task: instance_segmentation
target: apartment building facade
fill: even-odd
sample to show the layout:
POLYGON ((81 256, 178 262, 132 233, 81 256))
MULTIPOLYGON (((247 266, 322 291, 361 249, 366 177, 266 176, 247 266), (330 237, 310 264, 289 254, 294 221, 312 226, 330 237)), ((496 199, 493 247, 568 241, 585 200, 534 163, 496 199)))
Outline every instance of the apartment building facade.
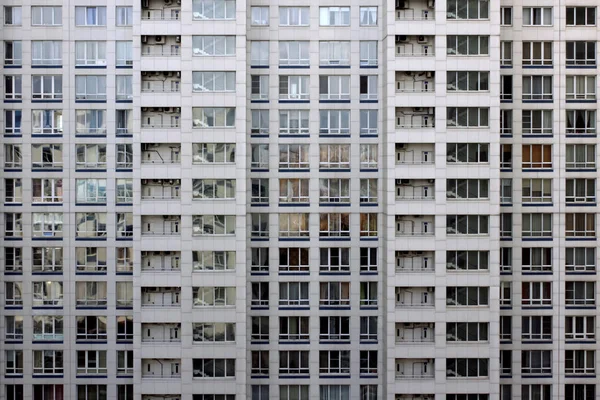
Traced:
POLYGON ((131 400, 336 399, 453 400, 595 398, 596 201, 595 166, 597 6, 578 0, 539 5, 479 0, 355 0, 302 4, 287 0, 173 0, 44 2, 7 0, 3 5, 2 121, 2 222, 0 342, 1 399, 131 400))

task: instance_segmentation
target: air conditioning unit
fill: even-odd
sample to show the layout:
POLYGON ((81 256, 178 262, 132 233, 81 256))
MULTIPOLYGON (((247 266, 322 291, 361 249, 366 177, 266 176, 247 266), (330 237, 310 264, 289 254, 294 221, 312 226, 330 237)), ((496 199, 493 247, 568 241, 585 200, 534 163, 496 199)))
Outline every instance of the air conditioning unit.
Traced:
POLYGON ((161 72, 159 71, 154 71, 154 75, 156 76, 160 76, 161 74, 161 72))
POLYGON ((408 37, 405 35, 396 35, 395 38, 395 42, 398 43, 404 43, 408 42, 408 37))
POLYGON ((434 183, 435 181, 435 179, 428 179, 428 181, 427 179, 428 183, 434 183))
POLYGON ((164 216, 162 216, 164 220, 165 218, 165 220, 170 218, 170 215, 163 215, 164 216))
POLYGON ((175 113, 179 113, 181 112, 181 108, 179 107, 175 107, 174 110, 175 113))
POLYGON ((435 0, 428 0, 427 4, 428 8, 433 9, 435 8, 435 0))
POLYGON ((408 146, 407 145, 406 143, 397 143, 396 146, 396 148, 403 149, 404 149, 408 146))
POLYGON ((417 43, 421 44, 425 44, 427 43, 427 39, 426 36, 422 35, 419 35, 417 39, 417 43))
POLYGON ((156 44, 164 44, 165 42, 165 36, 155 36, 155 40, 156 44))
POLYGON ((432 78, 433 76, 433 72, 429 71, 427 72, 426 73, 426 78, 432 78))
POLYGON ((141 38, 141 42, 143 43, 147 43, 148 39, 149 38, 145 35, 142 35, 141 38))
POLYGON ((428 287, 427 290, 427 292, 434 292, 434 288, 432 287, 428 287))
POLYGON ((400 179, 400 184, 403 185, 410 184, 410 179, 400 179))
POLYGON ((425 111, 426 110, 422 107, 413 107, 413 112, 418 113, 425 111))
POLYGON ((153 254, 155 256, 161 256, 161 252, 159 251, 154 251, 153 254))
POLYGON ((171 113, 172 112, 172 108, 171 107, 167 107, 162 110, 167 113, 171 113))
POLYGON ((396 0, 395 6, 397 10, 407 9, 409 8, 409 4, 407 0, 396 0))
POLYGON ((141 74, 143 76, 145 76, 149 73, 146 71, 142 71, 141 74))
POLYGON ((181 0, 176 0, 177 5, 181 5, 181 0))
POLYGON ((144 185, 148 184, 148 180, 146 179, 142 179, 141 181, 142 185, 144 185))
POLYGON ((176 41, 175 39, 176 43, 180 43, 181 41, 181 36, 176 36, 176 41))
POLYGON ((143 112, 147 112, 148 111, 148 107, 142 107, 141 110, 143 112))
POLYGON ((165 5, 170 5, 172 4, 172 0, 164 0, 165 5))

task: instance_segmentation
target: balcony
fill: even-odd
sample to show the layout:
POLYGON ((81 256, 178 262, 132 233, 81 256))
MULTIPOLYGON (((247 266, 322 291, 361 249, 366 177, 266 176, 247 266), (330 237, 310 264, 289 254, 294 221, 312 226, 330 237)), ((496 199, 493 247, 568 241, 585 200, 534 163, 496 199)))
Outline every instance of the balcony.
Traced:
POLYGON ((181 111, 179 107, 142 107, 141 126, 142 129, 179 129, 180 127, 181 111))
POLYGON ((433 308, 435 305, 435 288, 431 287, 397 287, 395 291, 396 299, 396 308, 411 308, 415 307, 422 308, 433 308))
POLYGON ((141 74, 142 79, 141 82, 141 93, 180 93, 181 75, 180 71, 142 71, 141 74))
POLYGON ((177 308, 181 306, 181 288, 177 287, 141 287, 142 301, 141 308, 177 308))
POLYGON ((403 35, 396 35, 395 37, 396 57, 435 57, 435 36, 415 35, 411 36, 403 35))
POLYGON ((142 179, 142 195, 141 197, 142 201, 161 200, 179 200, 181 193, 181 183, 179 179, 142 179))
POLYGON ((169 35, 171 36, 153 36, 143 35, 141 38, 141 54, 142 58, 151 57, 162 57, 179 58, 181 50, 181 36, 169 35))
POLYGON ((180 164, 181 145, 176 143, 141 143, 142 152, 141 163, 144 164, 180 164))
POLYGON ((161 272, 180 271, 180 267, 181 253, 174 251, 141 251, 141 267, 142 271, 151 272, 161 272))
POLYGON ((181 8, 181 0, 157 0, 153 1, 149 0, 142 0, 141 9, 141 21, 175 21, 180 20, 181 8))
POLYGON ((396 143, 395 147, 396 157, 396 165, 409 164, 413 164, 419 165, 428 164, 434 164, 434 143, 396 143))
POLYGON ((141 236, 179 236, 181 233, 181 216, 177 215, 142 215, 142 224, 141 236))
POLYGON ((396 237, 415 236, 434 236, 434 224, 435 216, 431 215, 416 215, 412 216, 402 215, 398 215, 395 217, 396 227, 396 237))
POLYGON ((142 326, 142 344, 147 343, 177 343, 181 342, 181 324, 167 324, 145 323, 142 326))
POLYGON ((435 93, 435 72, 429 71, 396 71, 396 93, 435 93))
POLYGON ((142 359, 142 380, 151 379, 181 379, 181 368, 180 370, 181 363, 180 359, 142 359))
POLYGON ((435 375, 435 361, 431 359, 395 359, 396 373, 396 380, 407 379, 417 379, 421 380, 434 379, 435 375))
POLYGON ((396 273, 431 273, 435 271, 434 252, 431 251, 427 252, 423 251, 397 251, 395 256, 396 262, 396 273))
POLYGON ((396 129, 430 129, 435 127, 435 109, 432 107, 396 107, 396 129))
POLYGON ((435 0, 410 0, 396 0, 396 21, 435 21, 435 0))
POLYGON ((435 200, 435 179, 395 179, 396 200, 435 200))
POLYGON ((435 325, 434 323, 396 323, 396 344, 431 344, 435 342, 435 333, 434 329, 435 325))

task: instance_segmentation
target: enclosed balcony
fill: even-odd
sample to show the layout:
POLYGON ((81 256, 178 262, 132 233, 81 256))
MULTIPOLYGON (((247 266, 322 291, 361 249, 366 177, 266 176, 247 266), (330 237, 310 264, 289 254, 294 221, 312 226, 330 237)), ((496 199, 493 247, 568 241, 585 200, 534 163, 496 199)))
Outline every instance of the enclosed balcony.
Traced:
POLYGON ((166 57, 179 58, 181 49, 181 36, 171 35, 141 35, 141 57, 166 57))
POLYGON ((435 361, 432 359, 413 359, 404 358, 395 360, 396 372, 396 379, 434 379, 435 373, 435 361))
POLYGON ((422 35, 396 35, 395 37, 396 57, 433 57, 435 54, 435 36, 429 35, 430 36, 422 35))
POLYGON ((435 125, 435 109, 432 107, 396 107, 396 129, 422 129, 433 128, 435 125))
MULTIPOLYGON (((155 394, 151 394, 149 395, 142 395, 141 399, 144 400, 181 400, 181 396, 179 395, 167 395, 155 394)), ((426 399, 424 400, 428 400, 430 399, 426 399)))
POLYGON ((162 308, 181 307, 181 287, 141 287, 142 303, 142 308, 162 308))
POLYGON ((435 400, 435 395, 433 394, 396 394, 394 400, 435 400))
POLYGON ((181 145, 177 143, 142 143, 141 146, 142 153, 141 162, 143 164, 180 164, 181 149, 181 145))
POLYGON ((180 359, 142 359, 142 379, 181 379, 181 363, 180 359))
POLYGON ((396 71, 396 93, 435 93, 435 72, 431 71, 396 71))
POLYGON ((396 323, 396 344, 411 344, 422 343, 420 344, 434 343, 435 339, 434 323, 396 323))
MULTIPOLYGON (((181 71, 141 71, 141 93, 176 93, 180 92, 181 78, 181 71)), ((180 112, 180 110, 175 110, 175 112, 180 112)))
POLYGON ((181 193, 181 183, 179 179, 142 179, 141 184, 142 200, 176 200, 180 199, 181 193))
POLYGON ((435 217, 432 215, 398 215, 395 217, 396 227, 396 237, 411 236, 430 236, 434 235, 434 225, 435 217))
POLYGON ((141 235, 144 236, 179 236, 181 233, 181 215, 142 215, 141 220, 142 220, 141 235))
POLYGON ((181 0, 142 0, 141 7, 141 17, 142 21, 171 21, 180 19, 181 7, 181 0))
POLYGON ((396 157, 396 164, 434 164, 434 143, 396 143, 395 147, 396 157))
POLYGON ((433 308, 435 305, 435 288, 431 287, 398 287, 395 289, 396 301, 396 308, 411 308, 415 307, 422 308, 433 308))
POLYGON ((180 107, 142 107, 141 122, 142 129, 175 129, 180 127, 181 111, 180 107))
POLYGON ((396 20, 401 21, 435 21, 435 0, 396 0, 395 8, 396 14, 396 20))
POLYGON ((181 324, 165 323, 142 323, 142 343, 174 343, 181 342, 181 324))
POLYGON ((430 273, 435 271, 434 263, 434 251, 396 251, 395 255, 396 265, 396 273, 403 273, 415 272, 419 273, 430 273))
POLYGON ((435 179, 395 179, 396 200, 434 200, 435 196, 435 179))
POLYGON ((154 272, 169 271, 180 271, 181 253, 177 251, 141 251, 141 267, 142 271, 154 272))

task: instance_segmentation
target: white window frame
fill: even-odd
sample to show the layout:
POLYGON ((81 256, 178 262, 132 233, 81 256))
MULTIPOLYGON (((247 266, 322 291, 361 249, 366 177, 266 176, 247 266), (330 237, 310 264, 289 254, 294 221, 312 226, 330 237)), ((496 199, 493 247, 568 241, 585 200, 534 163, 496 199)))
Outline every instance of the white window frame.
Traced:
POLYGON ((552 282, 522 282, 522 287, 530 286, 529 287, 530 298, 525 297, 525 292, 526 291, 522 290, 522 306, 528 306, 526 307, 537 306, 552 306, 552 282), (549 294, 549 297, 545 297, 545 292, 549 294))
POLYGON ((522 147, 522 168, 525 169, 531 168, 542 169, 551 169, 553 164, 552 161, 552 144, 523 144, 522 147), (541 159, 538 160, 533 158, 536 154, 541 156, 541 159), (540 146, 540 151, 537 151, 537 146, 540 146), (526 157, 530 161, 526 161, 526 157), (549 152, 549 158, 548 155, 548 150, 549 152))
MULTIPOLYGON (((279 41, 279 66, 307 66, 310 64, 309 41, 279 41)), ((268 58, 266 59, 267 63, 263 65, 268 65, 268 58)))
POLYGON ((489 72, 485 71, 447 71, 447 91, 468 92, 489 92, 489 72))
POLYGON ((32 65, 47 65, 56 66, 62 64, 62 41, 43 40, 31 41, 31 61, 32 65))
POLYGON ((214 236, 235 235, 236 229, 236 215, 222 215, 207 214, 205 215, 193 215, 193 225, 192 236, 214 236))
POLYGON ((309 195, 309 179, 303 178, 279 178, 279 203, 289 204, 290 203, 308 203, 310 198, 309 195))
POLYGON ((566 41, 566 50, 565 54, 567 67, 572 66, 596 66, 597 50, 597 46, 596 41, 566 41), (589 53, 593 48, 593 58, 588 58, 589 53), (577 56, 582 53, 585 57, 581 58, 577 56))
POLYGON ((524 75, 522 78, 522 85, 523 91, 522 96, 523 100, 553 100, 553 75, 524 75))
POLYGON ((107 164, 106 145, 102 144, 78 144, 76 147, 76 169, 106 169, 107 164))
POLYGON ((108 373, 107 362, 107 350, 77 350, 77 359, 76 376, 84 376, 105 375, 108 373))
POLYGON ((447 215, 447 235, 455 236, 470 236, 489 235, 489 215, 484 215, 465 214, 461 215, 447 215), (461 227, 466 230, 461 231, 461 227))
POLYGON ((360 154, 360 170, 367 169, 378 169, 378 144, 360 144, 359 150, 360 154))
POLYGON ((346 178, 319 178, 319 203, 350 203, 350 179, 346 178))
POLYGON ((323 376, 332 375, 350 375, 351 355, 351 350, 319 350, 319 375, 323 376))
POLYGON ((303 247, 279 247, 279 272, 309 272, 309 248, 303 247))
POLYGON ((4 181, 5 184, 4 187, 5 188, 4 195, 5 193, 4 200, 5 203, 16 204, 22 203, 23 199, 23 187, 21 178, 5 178, 4 181))
POLYGON ((5 261, 5 272, 22 272, 23 268, 23 247, 5 247, 4 257, 5 261))
POLYGON ((63 134, 63 110, 59 109, 32 109, 32 134, 63 134))
POLYGON ((553 226, 553 217, 552 213, 522 213, 522 237, 552 237, 553 226))
POLYGON ((360 184, 359 201, 362 205, 362 203, 378 203, 378 180, 375 178, 360 178, 360 184))
POLYGON ((32 203, 61 203, 63 200, 63 178, 32 178, 32 203))
POLYGON ((350 100, 350 75, 319 75, 319 86, 320 100, 350 100))
POLYGON ((476 200, 489 198, 489 179, 447 179, 446 182, 447 187, 446 190, 446 197, 449 199, 474 199, 476 200))
POLYGON ((192 179, 193 186, 192 197, 193 200, 204 200, 209 199, 213 200, 222 199, 234 199, 236 195, 236 179, 192 179))
POLYGON ((310 112, 307 110, 279 109, 279 135, 305 135, 309 134, 309 118, 310 112))
POLYGON ((591 272, 596 270, 596 251, 595 247, 567 247, 565 250, 565 268, 567 272, 591 272))
POLYGON ((294 26, 304 26, 308 27, 310 24, 310 7, 306 6, 279 6, 279 25, 284 27, 289 26, 289 27, 294 26))
POLYGON ((24 331, 23 326, 23 316, 5 316, 5 341, 12 341, 23 340, 23 335, 24 331))
POLYGON ((192 333, 193 343, 200 343, 204 344, 213 343, 234 343, 236 339, 235 336, 236 324, 228 322, 206 322, 202 323, 192 323, 192 333))
POLYGON ((269 178, 251 178, 251 186, 252 190, 251 195, 251 204, 269 204, 269 178))
POLYGON ((309 306, 309 282, 279 282, 279 307, 286 307, 309 306))
POLYGON ((449 271, 459 272, 464 271, 489 271, 489 251, 463 250, 448 250, 446 253, 446 270, 449 271))
POLYGON ((4 65, 9 65, 18 66, 22 65, 22 41, 18 40, 5 40, 3 48, 4 52, 3 61, 4 59, 4 65))
POLYGON ((78 281, 75 288, 76 300, 76 308, 83 307, 93 307, 106 308, 107 302, 107 282, 103 281, 78 281))
POLYGON ((107 21, 107 17, 106 6, 75 6, 75 25, 80 26, 95 27, 106 26, 107 21))
POLYGON ((359 9, 359 24, 361 27, 372 26, 377 26, 378 22, 378 7, 374 6, 360 6, 359 9))
POLYGON ((319 268, 320 272, 341 272, 350 273, 350 248, 346 247, 335 247, 331 248, 321 247, 319 250, 320 257, 319 268))
POLYGON ((133 67, 133 41, 116 41, 116 67, 133 67))
POLYGON ((192 0, 193 20, 209 21, 232 20, 236 17, 236 0, 192 0))
POLYGON ((522 62, 524 66, 553 66, 553 57, 554 45, 552 41, 524 41, 522 44, 522 50, 523 58, 522 62))
POLYGON ((250 131, 251 135, 269 135, 270 109, 253 109, 249 111, 251 115, 250 126, 250 131))
POLYGON ((596 20, 597 16, 596 7, 584 6, 566 6, 566 26, 596 26, 596 20), (578 16, 583 13, 582 21, 578 21, 578 16), (577 23, 582 22, 584 23, 577 23))
POLYGON ((566 213, 565 218, 565 225, 566 237, 596 237, 596 214, 592 213, 566 213))
POLYGON ((446 18, 449 20, 489 20, 489 0, 480 0, 473 2, 469 2, 467 6, 467 1, 459 0, 450 0, 447 4, 447 9, 446 18), (471 15, 474 11, 475 15, 471 15))
POLYGON ((43 375, 48 376, 57 375, 61 375, 64 373, 63 360, 63 350, 33 350, 33 375, 43 375), (49 359, 51 359, 51 366, 48 366, 49 359))
POLYGON ((378 282, 374 281, 361 281, 360 284, 360 304, 359 302, 360 307, 378 307, 378 282))
POLYGON ((567 135, 591 135, 595 136, 597 123, 596 120, 596 110, 592 109, 579 109, 575 110, 571 109, 566 109, 566 131, 567 135), (581 122, 583 122, 584 126, 580 126, 581 122))
POLYGON ((512 53, 512 41, 501 41, 500 44, 500 65, 506 67, 512 67, 513 56, 512 53))
POLYGON ((4 99, 22 99, 23 94, 22 81, 22 75, 4 75, 4 99))
POLYGON ((524 178, 522 181, 522 203, 552 203, 552 179, 544 178, 524 178))
POLYGON ((309 213, 279 213, 279 237, 309 237, 309 213))
POLYGON ((537 109, 533 110, 522 110, 522 132, 523 136, 534 135, 553 135, 553 126, 554 122, 553 115, 553 110, 549 109, 537 109))
POLYGON ((6 109, 4 112, 4 135, 18 135, 22 133, 22 110, 6 109))
POLYGON ((75 132, 76 134, 93 135, 106 135, 107 130, 106 127, 107 120, 106 115, 106 110, 94 109, 77 109, 75 117, 76 119, 76 127, 75 132))
POLYGON ((360 100, 378 100, 378 75, 361 75, 359 81, 359 85, 360 91, 359 89, 360 100))
POLYGON ((106 41, 75 41, 75 66, 87 66, 91 65, 104 66, 107 64, 106 51, 106 41), (83 55, 83 59, 79 57, 83 55))
POLYGON ((321 66, 349 66, 351 57, 350 41, 319 41, 319 61, 321 66))
POLYGON ((589 204, 596 204, 596 179, 592 178, 567 178, 565 184, 566 184, 565 195, 565 202, 568 204, 578 203, 589 204))
POLYGON ((489 56, 489 36, 483 35, 447 35, 447 56, 489 56))
POLYGON ((269 6, 252 6, 250 15, 251 17, 251 26, 269 26, 270 17, 269 6))
POLYGON ((269 75, 251 75, 251 100, 267 100, 269 97, 269 90, 270 92, 269 83, 269 75))
POLYGON ((596 305, 596 286, 594 281, 567 281, 565 284, 565 304, 567 307, 572 306, 580 306, 587 307, 596 305))
POLYGON ((234 56, 236 53, 236 37, 232 35, 221 35, 217 36, 203 35, 192 36, 192 50, 193 56, 202 56, 206 57, 223 56, 234 56))
POLYGON ((359 48, 359 64, 361 67, 372 66, 378 66, 378 41, 360 41, 359 48))
POLYGON ((211 129, 234 128, 235 126, 236 112, 236 107, 192 107, 193 129, 211 129))
POLYGON ((552 272, 552 247, 522 247, 522 271, 533 272, 552 272))
POLYGON ((500 8, 501 20, 500 24, 502 25, 500 26, 512 26, 512 6, 506 6, 500 8))
POLYGON ((489 128, 489 113, 490 109, 485 107, 447 107, 447 128, 456 129, 474 128, 478 129, 485 128, 489 128))
POLYGON ((310 167, 309 152, 309 144, 279 144, 279 170, 298 169, 307 169, 310 167))
POLYGON ((319 7, 319 14, 320 26, 340 27, 345 26, 350 26, 350 7, 319 7))
POLYGON ((62 26, 62 6, 31 6, 31 26, 62 26))
POLYGON ((23 291, 22 282, 7 281, 5 284, 5 291, 4 302, 5 306, 23 306, 23 291))
POLYGON ((309 100, 310 96, 309 83, 309 75, 279 75, 279 100, 309 100))
POLYGON ((115 192, 116 198, 116 204, 132 204, 134 196, 133 187, 133 179, 129 178, 120 178, 116 180, 115 192))
POLYGON ((361 109, 360 112, 360 135, 378 135, 378 118, 379 114, 377 109, 361 109))
POLYGON ((206 163, 231 164, 235 163, 235 157, 236 143, 193 143, 193 164, 206 163))
POLYGON ((32 213, 32 237, 63 237, 63 212, 41 212, 41 213, 32 213))
POLYGON ((446 302, 446 306, 451 308, 454 307, 489 307, 490 299, 489 290, 490 288, 486 286, 447 286, 446 302), (475 299, 475 302, 471 301, 475 299))
POLYGON ((121 27, 126 26, 133 26, 133 7, 129 6, 116 6, 116 25, 121 27))
POLYGON ((485 342, 489 341, 489 322, 446 322, 446 342, 452 342, 469 343, 485 342))
POLYGON ((269 169, 269 144, 251 144, 251 169, 269 169))
POLYGON ((270 52, 270 41, 250 41, 250 66, 256 67, 269 66, 270 52))
POLYGON ((523 7, 522 13, 523 21, 523 26, 553 26, 553 12, 552 7, 523 7))
POLYGON ((193 92, 234 92, 236 88, 236 71, 195 71, 192 73, 193 85, 193 92))
POLYGON ((212 307, 218 308, 229 307, 235 307, 236 301, 236 287, 193 287, 193 308, 212 307))
POLYGON ((522 324, 521 339, 524 340, 536 341, 545 340, 552 340, 552 316, 544 315, 543 316, 537 315, 533 315, 529 316, 522 316, 522 324))
POLYGON ((485 143, 447 143, 447 162, 452 163, 470 164, 477 163, 489 163, 489 144, 485 143), (471 154, 473 154, 475 161, 469 161, 472 159, 471 154), (483 157, 484 154, 487 157, 483 157))
POLYGON ((566 75, 566 100, 596 100, 596 75, 566 75))
POLYGON ((595 320, 595 316, 591 316, 567 315, 565 318, 565 340, 592 340, 596 337, 595 333, 596 329, 595 320))
POLYGON ((324 169, 345 169, 350 168, 350 146, 346 144, 321 144, 319 147, 319 153, 320 157, 319 164, 319 168, 324 169))
POLYGON ((596 368, 595 367, 596 361, 595 350, 567 349, 565 351, 565 375, 595 375, 596 368))
POLYGON ((332 212, 330 213, 320 213, 319 217, 320 221, 319 226, 319 237, 340 238, 350 237, 350 213, 332 212))
POLYGON ((106 83, 106 75, 75 75, 75 92, 76 100, 107 100, 106 83))
POLYGON ((49 306, 54 307, 63 307, 63 282, 59 281, 34 281, 32 284, 32 289, 33 307, 45 307, 49 306))
POLYGON ((107 270, 107 252, 106 247, 76 247, 75 251, 76 259, 76 267, 78 272, 103 272, 107 270))
POLYGON ((322 109, 319 111, 320 119, 320 123, 319 134, 326 135, 346 135, 350 134, 350 110, 326 109, 322 109))
POLYGON ((22 25, 22 6, 4 6, 4 26, 13 26, 17 27, 22 25))
POLYGON ((22 213, 4 213, 4 233, 6 237, 16 238, 23 237, 23 222, 22 213))

